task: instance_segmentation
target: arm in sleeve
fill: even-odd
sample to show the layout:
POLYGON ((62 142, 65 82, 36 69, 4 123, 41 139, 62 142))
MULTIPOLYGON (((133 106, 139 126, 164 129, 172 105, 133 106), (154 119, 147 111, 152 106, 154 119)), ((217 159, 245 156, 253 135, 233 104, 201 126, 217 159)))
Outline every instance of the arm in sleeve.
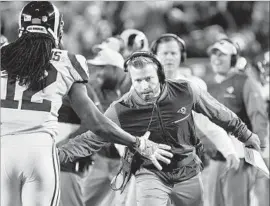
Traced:
POLYGON ((136 138, 130 134, 121 129, 118 125, 102 114, 96 107, 92 101, 87 94, 85 85, 79 83, 75 83, 72 87, 70 93, 69 92, 72 107, 80 118, 85 127, 103 139, 110 142, 124 144, 128 146, 135 146, 136 142, 136 138))
POLYGON ((190 83, 190 88, 191 92, 193 95, 194 104, 193 106, 193 110, 206 116, 214 123, 233 135, 241 141, 244 142, 252 135, 252 133, 236 114, 234 113, 210 95, 208 92, 204 91, 194 84, 190 83))
POLYGON ((204 134, 206 138, 210 140, 222 154, 226 159, 228 155, 232 154, 236 155, 236 153, 233 142, 232 143, 231 139, 226 132, 226 131, 212 122, 205 116, 201 114, 194 112, 193 111, 194 120, 196 125, 200 131, 204 134))
POLYGON ((61 163, 73 162, 79 158, 89 156, 98 151, 103 147, 108 145, 109 144, 104 141, 103 141, 96 135, 89 130, 88 131, 76 137, 71 139, 65 144, 61 145, 58 149, 59 158, 61 163))
POLYGON ((268 122, 267 111, 265 102, 262 97, 258 87, 255 82, 250 79, 247 79, 244 85, 243 90, 243 97, 246 110, 247 113, 251 123, 253 132, 258 135, 260 139, 262 148, 266 147, 268 141, 267 140, 269 134, 268 133, 268 122))
MULTIPOLYGON (((82 124, 80 128, 80 132, 85 132, 71 139, 65 144, 58 148, 60 160, 61 164, 62 163, 72 162, 79 158, 91 155, 101 149, 101 147, 108 146, 109 144, 106 140, 98 136, 92 132, 86 129, 88 128, 87 124, 82 124)), ((104 115, 106 116, 114 122, 119 126, 120 125, 118 117, 115 110, 114 106, 110 106, 107 110, 104 115)))
MULTIPOLYGON (((136 145, 136 138, 130 134, 121 129, 118 125, 102 114, 96 107, 89 97, 88 97, 85 85, 80 83, 74 83, 69 94, 72 106, 75 111, 80 118, 82 126, 96 134, 97 135, 92 135, 92 133, 88 132, 82 134, 78 136, 71 140, 70 144, 74 142, 73 146, 80 141, 83 145, 84 141, 91 142, 87 146, 91 148, 93 146, 95 151, 97 146, 99 147, 105 145, 104 143, 111 142, 122 144, 133 147, 137 146, 136 145), (91 141, 93 141, 94 146, 92 145, 91 141)), ((61 160, 61 149, 59 153, 61 160)))

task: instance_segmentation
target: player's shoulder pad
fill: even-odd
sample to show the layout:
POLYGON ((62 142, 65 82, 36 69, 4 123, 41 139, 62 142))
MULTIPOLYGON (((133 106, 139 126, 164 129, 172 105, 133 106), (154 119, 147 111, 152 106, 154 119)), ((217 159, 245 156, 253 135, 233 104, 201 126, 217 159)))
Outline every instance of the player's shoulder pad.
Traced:
POLYGON ((67 50, 63 50, 54 48, 55 49, 52 49, 51 57, 51 61, 55 62, 59 62, 64 63, 67 61, 67 55, 68 51, 67 50))
POLYGON ((84 56, 77 54, 73 54, 69 52, 66 50, 57 49, 53 49, 52 51, 51 62, 54 64, 59 64, 64 66, 70 70, 70 72, 76 81, 81 82, 87 82, 88 80, 89 73, 87 64, 86 63, 86 59, 84 56))
POLYGON ((83 56, 79 54, 73 54, 69 52, 67 52, 67 55, 70 62, 72 66, 80 76, 81 77, 83 81, 88 81, 89 73, 88 67, 86 62, 86 58, 83 56))

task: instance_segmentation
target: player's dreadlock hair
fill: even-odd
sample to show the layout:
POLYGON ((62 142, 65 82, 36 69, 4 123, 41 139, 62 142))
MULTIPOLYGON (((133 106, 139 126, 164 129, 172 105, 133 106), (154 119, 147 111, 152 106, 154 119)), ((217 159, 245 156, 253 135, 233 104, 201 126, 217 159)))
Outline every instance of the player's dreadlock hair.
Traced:
POLYGON ((12 81, 18 80, 20 85, 26 85, 33 90, 42 89, 45 87, 45 81, 40 81, 46 77, 45 71, 50 69, 51 64, 50 63, 51 54, 52 50, 55 46, 55 40, 50 35, 38 33, 33 33, 27 32, 15 41, 1 48, 1 70, 5 70, 12 81))

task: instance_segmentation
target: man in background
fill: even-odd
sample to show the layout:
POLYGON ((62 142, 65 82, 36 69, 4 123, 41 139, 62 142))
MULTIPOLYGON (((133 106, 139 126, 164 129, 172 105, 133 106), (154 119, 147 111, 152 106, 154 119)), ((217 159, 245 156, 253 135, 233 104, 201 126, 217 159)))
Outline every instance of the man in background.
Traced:
MULTIPOLYGON (((215 74, 213 82, 209 83, 208 88, 209 92, 220 102, 237 114, 250 130, 256 133, 260 137, 262 151, 267 146, 268 140, 268 121, 266 113, 266 106, 263 100, 260 92, 254 81, 242 72, 239 72, 237 68, 235 68, 239 51, 238 46, 228 39, 222 39, 211 46, 208 50, 211 65, 215 74)), ((255 168, 244 161, 244 154, 243 145, 233 137, 232 139, 240 160, 240 167, 235 171, 230 170, 225 174, 221 176, 221 172, 223 171, 223 167, 220 162, 216 161, 216 175, 212 177, 213 185, 217 188, 212 195, 213 199, 210 205, 214 206, 219 205, 229 205, 233 206, 246 205, 252 205, 256 199, 256 194, 254 197, 254 190, 256 182, 260 177, 260 173, 255 168)))

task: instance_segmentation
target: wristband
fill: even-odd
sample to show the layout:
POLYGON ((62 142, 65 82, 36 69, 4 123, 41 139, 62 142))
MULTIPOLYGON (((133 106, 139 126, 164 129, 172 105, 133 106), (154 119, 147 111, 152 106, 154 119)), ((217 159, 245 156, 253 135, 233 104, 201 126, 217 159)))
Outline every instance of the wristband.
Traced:
POLYGON ((140 137, 134 137, 136 138, 135 149, 138 150, 141 144, 141 142, 139 138, 140 137))
POLYGON ((246 139, 245 140, 243 143, 244 143, 250 139, 253 134, 252 132, 251 135, 246 139))
POLYGON ((138 151, 141 144, 140 139, 139 141, 139 137, 135 136, 136 139, 135 144, 134 142, 131 148, 133 150, 138 151))

